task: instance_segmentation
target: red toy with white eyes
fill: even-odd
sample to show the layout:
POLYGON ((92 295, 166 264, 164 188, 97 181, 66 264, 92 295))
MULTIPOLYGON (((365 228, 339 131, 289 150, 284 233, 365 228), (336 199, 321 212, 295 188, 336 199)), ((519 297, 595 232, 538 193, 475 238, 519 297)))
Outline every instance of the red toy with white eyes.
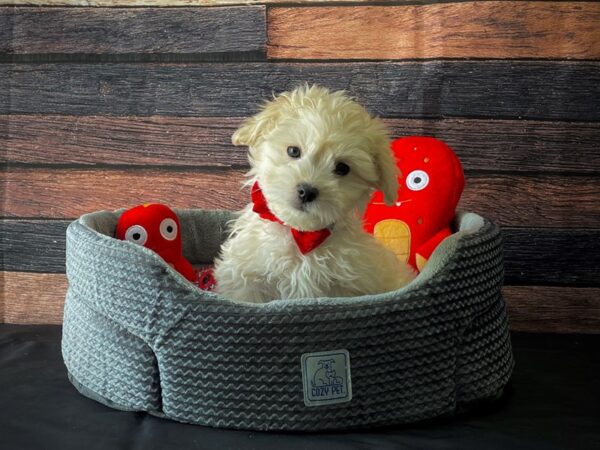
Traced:
POLYGON ((430 137, 408 137, 395 140, 391 145, 399 168, 402 174, 399 178, 399 190, 395 206, 388 206, 384 204, 381 192, 375 192, 364 214, 365 230, 375 235, 384 245, 393 250, 400 260, 408 263, 416 269, 421 270, 439 243, 452 233, 450 226, 455 214, 455 210, 463 190, 465 182, 462 166, 457 156, 444 142, 430 137))
POLYGON ((141 245, 154 251, 176 270, 191 282, 196 283, 198 277, 196 269, 182 256, 182 244, 180 232, 180 223, 176 214, 166 205, 151 203, 138 206, 123 212, 117 224, 116 235, 117 239, 126 240, 141 245))

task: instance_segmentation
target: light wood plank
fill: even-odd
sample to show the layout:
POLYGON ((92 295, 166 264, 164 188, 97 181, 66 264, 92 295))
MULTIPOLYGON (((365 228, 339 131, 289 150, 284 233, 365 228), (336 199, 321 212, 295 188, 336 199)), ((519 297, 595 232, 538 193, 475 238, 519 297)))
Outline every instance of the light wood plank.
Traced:
POLYGON ((480 61, 429 61, 394 63, 296 63, 292 64, 254 63, 152 64, 0 64, 0 81, 10 79, 10 100, 0 97, 0 114, 118 115, 125 116, 248 116, 257 112, 258 106, 275 92, 285 91, 306 82, 315 82, 333 89, 346 89, 373 113, 383 117, 406 118, 448 118, 452 117, 578 121, 600 121, 600 62, 480 61))
POLYGON ((152 117, 69 116, 47 115, 43 116, 13 115, 0 117, 8 122, 8 127, 0 130, 0 141, 5 142, 7 147, 4 157, 11 163, 66 165, 129 165, 134 166, 159 165, 205 167, 248 166, 247 148, 232 146, 231 137, 243 118, 223 118, 215 117, 201 118, 156 116, 152 117))
MULTIPOLYGON (((163 116, 139 117, 30 115, 0 116, 0 122, 8 123, 7 127, 0 127, 0 140, 6 144, 6 152, 0 158, 10 163, 65 165, 129 165, 133 166, 160 165, 202 167, 247 167, 246 148, 231 145, 231 136, 243 119, 238 117, 167 117, 163 116)), ((385 119, 393 137, 416 135, 434 136, 447 142, 460 157, 466 170, 480 170, 567 173, 600 173, 600 153, 597 146, 600 141, 600 127, 599 123, 463 119, 421 120, 415 119, 385 119)))
POLYGON ((248 194, 242 191, 243 171, 215 171, 211 172, 144 170, 129 171, 117 170, 47 170, 23 168, 13 169, 0 175, 6 187, 5 217, 74 218, 91 211, 105 209, 111 210, 132 207, 138 204, 153 202, 164 203, 173 208, 237 209, 245 203, 248 194))
POLYGON ((462 58, 539 58, 600 59, 600 4, 595 2, 542 2, 490 1, 486 2, 459 2, 426 5, 327 7, 275 7, 268 10, 268 57, 275 59, 385 59, 462 58))
POLYGON ((2 317, 2 323, 29 324, 62 324, 64 302, 68 284, 65 274, 15 272, 2 272, 0 292, 2 296, 0 304, 4 303, 4 313, 2 317))
MULTIPOLYGON (((162 202, 177 208, 195 208, 240 209, 248 200, 247 189, 242 191, 243 171, 151 170, 60 169, 48 170, 33 168, 11 168, 0 175, 0 181, 6 186, 4 210, 4 216, 8 218, 73 218, 90 211, 101 209, 116 209, 148 202, 162 202)), ((477 212, 503 225, 529 227, 572 228, 597 228, 600 223, 600 211, 597 204, 600 194, 600 178, 585 176, 537 176, 493 175, 468 175, 466 188, 458 209, 477 212)))

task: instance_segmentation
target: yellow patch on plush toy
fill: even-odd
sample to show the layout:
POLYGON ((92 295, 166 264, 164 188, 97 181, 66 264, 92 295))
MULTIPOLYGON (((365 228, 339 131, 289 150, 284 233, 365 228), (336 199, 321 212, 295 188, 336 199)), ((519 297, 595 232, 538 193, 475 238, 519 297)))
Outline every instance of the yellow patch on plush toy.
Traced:
POLYGON ((404 262, 408 261, 410 250, 410 229, 406 223, 402 221, 394 219, 386 219, 377 223, 374 228, 374 236, 386 247, 393 251, 400 261, 404 262))
POLYGON ((416 264, 419 271, 422 271, 426 264, 428 260, 426 258, 419 254, 416 254, 416 264))

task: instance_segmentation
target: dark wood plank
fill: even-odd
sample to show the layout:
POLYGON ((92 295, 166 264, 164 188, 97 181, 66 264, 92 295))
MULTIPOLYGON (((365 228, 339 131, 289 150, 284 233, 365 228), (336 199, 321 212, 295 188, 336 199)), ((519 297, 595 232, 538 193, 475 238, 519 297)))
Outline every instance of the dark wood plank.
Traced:
POLYGON ((600 288, 573 288, 538 286, 525 287, 505 286, 502 290, 508 306, 510 327, 512 331, 518 331, 540 333, 600 333, 600 288))
POLYGON ((539 285, 600 287, 600 279, 598 271, 600 267, 600 229, 558 229, 538 228, 534 229, 526 228, 503 228, 505 259, 505 283, 511 285, 539 285))
MULTIPOLYGON (((529 287, 504 286, 503 293, 508 305, 510 326, 512 331, 556 333, 600 333, 600 288, 584 288, 533 286, 529 287)), ((56 324, 62 323, 64 301, 68 283, 65 274, 14 272, 9 271, 0 273, 1 287, 7 300, 3 316, 0 316, 0 322, 20 324, 47 323, 56 324)))
POLYGON ((417 135, 433 136, 443 140, 449 144, 460 158, 466 170, 483 170, 525 172, 594 173, 600 171, 600 124, 587 122, 562 122, 510 120, 449 119, 435 120, 394 119, 385 119, 394 137, 417 135))
MULTIPOLYGON (((258 4, 288 4, 293 3, 298 5, 307 4, 323 3, 332 4, 365 3, 371 3, 374 0, 293 0, 292 2, 289 0, 3 0, 7 3, 14 5, 55 6, 67 6, 71 7, 76 6, 113 7, 121 6, 128 7, 157 6, 157 7, 206 6, 212 7, 217 6, 228 6, 258 4)), ((436 0, 377 0, 378 3, 428 3, 436 0)))
POLYGON ((245 51, 239 52, 232 51, 228 52, 196 53, 82 53, 62 53, 22 54, 0 53, 0 63, 39 64, 63 64, 84 63, 88 64, 143 63, 184 64, 205 62, 218 63, 225 63, 234 62, 238 64, 248 62, 265 61, 266 57, 263 51, 245 51))
POLYGON ((600 59, 600 3, 493 1, 489 2, 459 2, 423 5, 327 7, 273 7, 268 10, 269 58, 292 59, 410 59, 433 58, 541 58, 600 59))
POLYGON ((266 37, 265 6, 251 6, 232 8, 21 8, 0 8, 0 53, 15 55, 46 54, 180 54, 194 55, 233 52, 240 53, 249 52, 264 53, 266 37))
MULTIPOLYGON (((206 167, 214 166, 247 167, 246 148, 231 145, 231 136, 243 118, 197 117, 121 117, 99 116, 13 115, 0 117, 0 123, 10 121, 10 127, 0 127, 0 140, 6 144, 6 153, 0 157, 9 163, 67 165, 130 165, 134 166, 157 165, 206 167)), ((600 153, 597 146, 600 141, 600 125, 596 123, 465 119, 422 120, 414 119, 384 119, 394 137, 413 135, 431 135, 446 141, 459 155, 466 170, 573 173, 600 173, 600 153)))
MULTIPOLYGON (((505 283, 511 285, 599 286, 598 269, 600 265, 600 230, 577 229, 569 230, 503 228, 503 234, 505 241, 505 283)), ((0 244, 4 258, 4 270, 36 272, 56 272, 61 273, 65 271, 65 235, 69 220, 2 220, 0 224, 0 234, 3 238, 0 244)))
POLYGON ((477 212, 502 225, 527 227, 574 228, 598 228, 600 224, 600 177, 588 176, 544 176, 538 175, 526 176, 494 174, 486 175, 467 175, 467 184, 459 205, 459 209, 477 212))
POLYGON ((430 62, 325 64, 215 63, 180 65, 152 64, 0 64, 0 78, 11 78, 10 102, 0 103, 0 114, 122 115, 245 116, 255 113, 260 103, 274 92, 284 91, 304 82, 317 82, 334 89, 346 89, 375 114, 385 117, 424 118, 458 117, 508 119, 552 119, 570 121, 600 121, 600 62, 480 61, 428 61, 430 62))
MULTIPOLYGON (((96 209, 115 209, 153 201, 166 203, 174 207, 188 207, 234 209, 241 208, 248 200, 248 191, 240 189, 244 171, 215 171, 146 169, 142 170, 70 169, 45 169, 23 167, 10 169, 0 175, 0 179, 6 187, 4 207, 4 216, 16 218, 71 218, 96 209)), ((573 228, 597 228, 600 221, 600 211, 597 206, 600 195, 600 178, 583 176, 528 176, 506 175, 470 175, 459 209, 477 212, 503 225, 530 227, 573 228)))
MULTIPOLYGON (((8 112, 11 108, 10 101, 10 95, 7 94, 11 92, 11 70, 5 70, 3 71, 0 67, 0 93, 3 93, 0 96, 0 111, 8 112)), ((0 133, 7 129, 8 123, 5 116, 0 116, 0 133)))
POLYGON ((11 122, 4 134, 0 128, 0 141, 5 142, 7 147, 4 157, 11 163, 66 165, 128 165, 135 166, 158 165, 206 167, 248 166, 247 148, 233 146, 230 138, 243 119, 235 118, 141 117, 78 116, 39 116, 13 115, 0 117, 11 122))
POLYGON ((66 229, 70 222, 62 220, 58 221, 35 220, 31 221, 10 221, 0 220, 0 249, 3 256, 1 270, 12 270, 22 272, 34 272, 65 273, 65 261, 66 229))

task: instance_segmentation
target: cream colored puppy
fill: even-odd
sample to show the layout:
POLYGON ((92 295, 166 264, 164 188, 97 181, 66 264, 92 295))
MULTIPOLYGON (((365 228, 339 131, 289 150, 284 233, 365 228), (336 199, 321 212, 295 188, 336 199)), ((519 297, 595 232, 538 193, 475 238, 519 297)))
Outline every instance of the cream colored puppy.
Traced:
POLYGON ((248 145, 251 168, 247 184, 252 186, 252 202, 241 213, 233 225, 231 236, 223 245, 215 264, 217 292, 224 296, 238 301, 257 302, 292 298, 346 296, 379 293, 400 288, 414 277, 413 271, 372 236, 363 231, 361 215, 374 189, 382 190, 386 203, 393 204, 397 194, 397 168, 390 149, 389 135, 381 121, 370 116, 364 108, 340 91, 332 92, 322 87, 305 85, 290 92, 285 92, 265 104, 261 112, 250 118, 234 134, 232 140, 235 145, 248 145))

